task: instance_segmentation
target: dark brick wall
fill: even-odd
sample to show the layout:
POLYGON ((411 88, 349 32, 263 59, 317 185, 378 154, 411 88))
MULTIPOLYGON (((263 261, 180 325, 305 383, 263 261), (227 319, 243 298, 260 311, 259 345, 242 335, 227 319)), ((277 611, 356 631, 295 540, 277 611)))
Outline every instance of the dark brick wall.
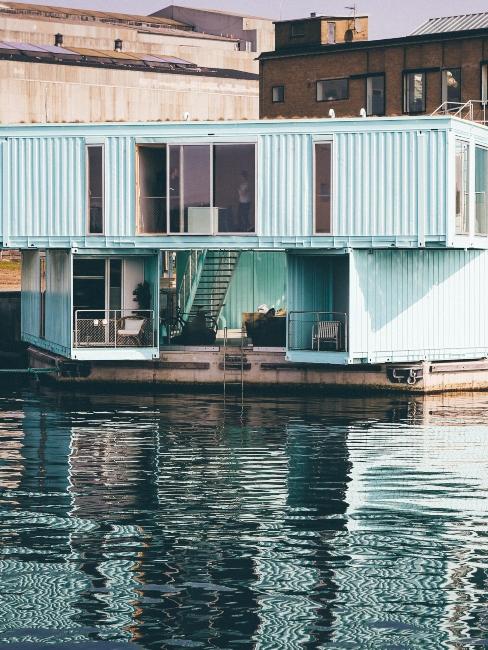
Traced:
POLYGON ((386 115, 403 115, 403 71, 409 69, 438 69, 426 72, 427 115, 431 113, 442 103, 441 73, 440 68, 461 68, 462 100, 481 99, 481 62, 488 62, 488 36, 438 42, 401 45, 381 45, 358 49, 323 52, 307 55, 299 55, 261 61, 260 90, 260 114, 261 118, 327 117, 330 107, 334 108, 337 117, 357 116, 361 108, 366 107, 366 82, 364 78, 350 79, 348 100, 316 102, 316 81, 323 78, 346 77, 371 73, 385 73, 386 115), (271 103, 271 88, 275 85, 285 85, 285 103, 271 103))

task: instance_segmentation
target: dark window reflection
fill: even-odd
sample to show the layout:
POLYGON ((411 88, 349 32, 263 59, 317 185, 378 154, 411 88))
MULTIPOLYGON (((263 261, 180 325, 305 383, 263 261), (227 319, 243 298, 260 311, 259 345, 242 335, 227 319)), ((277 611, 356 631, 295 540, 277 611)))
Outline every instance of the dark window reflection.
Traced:
POLYGON ((140 203, 139 208, 140 212, 139 225, 140 232, 145 234, 166 233, 167 229, 166 222, 166 147, 152 146, 139 146, 138 152, 139 168, 139 183, 140 203))
POLYGON ((315 145, 315 229, 317 233, 331 233, 331 143, 319 143, 315 145))
POLYGON ((88 162, 89 214, 89 234, 99 234, 103 233, 104 189, 103 174, 103 146, 99 145, 94 146, 90 145, 87 149, 88 162))
POLYGON ((217 211, 219 232, 231 232, 242 233, 255 231, 255 146, 251 144, 228 144, 214 146, 214 204, 217 211))

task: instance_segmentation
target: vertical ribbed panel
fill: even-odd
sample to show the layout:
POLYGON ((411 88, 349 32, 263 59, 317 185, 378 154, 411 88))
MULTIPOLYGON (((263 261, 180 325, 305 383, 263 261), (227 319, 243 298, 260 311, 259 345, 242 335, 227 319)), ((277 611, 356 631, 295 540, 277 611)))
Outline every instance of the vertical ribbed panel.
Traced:
POLYGON ((261 304, 265 304, 278 310, 286 306, 286 256, 284 252, 264 252, 244 251, 241 255, 233 277, 229 287, 221 317, 229 328, 237 328, 242 326, 242 313, 247 312, 253 312, 261 304))
POLYGON ((288 276, 288 311, 331 311, 333 307, 333 284, 332 261, 330 257, 322 256, 303 256, 291 254, 287 256, 288 276))
MULTIPOLYGON (((211 137, 197 125, 176 126, 163 124, 151 127, 151 142, 163 142, 169 136, 210 143, 223 133, 240 139, 244 142, 257 135, 257 199, 258 209, 257 234, 263 237, 309 237, 313 235, 314 217, 313 141, 325 133, 325 138, 333 140, 333 235, 340 237, 418 237, 421 245, 425 236, 446 237, 448 187, 447 182, 447 128, 433 128, 431 123, 415 120, 394 127, 386 120, 389 131, 380 130, 375 120, 364 120, 344 129, 344 122, 331 120, 308 124, 305 133, 303 123, 287 123, 284 128, 279 123, 252 125, 213 124, 216 137, 211 137)), ((8 137, 5 149, 3 176, 5 233, 12 237, 83 237, 87 232, 85 137, 105 143, 105 236, 131 238, 136 245, 139 238, 135 235, 135 202, 136 188, 134 127, 107 126, 103 135, 91 137, 91 127, 87 125, 82 137, 63 135, 63 129, 52 127, 48 135, 8 137)))
POLYGON ((12 236, 79 236, 85 234, 85 165, 83 139, 71 137, 46 137, 44 138, 18 138, 9 140, 9 165, 10 169, 6 215, 8 221, 8 233, 12 236))
POLYGON ((262 136, 258 142, 258 193, 259 211, 258 234, 264 236, 294 236, 311 235, 313 231, 312 213, 313 195, 312 170, 312 143, 309 135, 287 133, 262 136))
POLYGON ((482 297, 484 290, 484 278, 488 277, 488 251, 447 250, 441 251, 396 250, 392 251, 353 251, 351 274, 350 336, 352 357, 368 357, 373 361, 401 360, 414 361, 423 358, 462 358, 463 354, 482 353, 488 349, 488 303, 482 297))
POLYGON ((72 284, 71 271, 71 257, 69 251, 59 250, 47 250, 46 255, 46 314, 45 339, 54 345, 59 346, 68 354, 71 348, 72 315, 71 310, 71 288, 72 284))
POLYGON ((133 138, 125 137, 111 137, 106 139, 105 154, 105 170, 106 174, 105 191, 105 231, 108 236, 135 236, 135 147, 133 138))
POLYGON ((420 190, 425 192, 426 215, 425 232, 432 235, 443 234, 446 215, 446 159, 447 137, 444 131, 425 131, 422 136, 416 131, 394 132, 367 132, 343 133, 335 135, 335 190, 333 199, 335 207, 334 234, 344 236, 398 236, 417 235, 419 214, 418 198, 420 190), (425 156, 425 178, 419 179, 421 167, 420 156, 425 156))
POLYGON ((22 339, 25 340, 24 336, 35 337, 39 337, 40 331, 40 263, 39 261, 40 255, 39 251, 22 251, 21 306, 21 331, 22 339))

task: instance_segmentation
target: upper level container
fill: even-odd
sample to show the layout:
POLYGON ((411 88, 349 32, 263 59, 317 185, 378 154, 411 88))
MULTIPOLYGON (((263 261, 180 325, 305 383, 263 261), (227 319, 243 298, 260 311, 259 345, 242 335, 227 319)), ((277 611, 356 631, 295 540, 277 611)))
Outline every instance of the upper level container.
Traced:
POLYGON ((1 239, 4 247, 27 248, 188 248, 290 249, 309 248, 414 248, 431 247, 488 248, 488 128, 445 116, 439 117, 299 120, 285 121, 114 124, 18 125, 0 127, 0 171, 1 239))

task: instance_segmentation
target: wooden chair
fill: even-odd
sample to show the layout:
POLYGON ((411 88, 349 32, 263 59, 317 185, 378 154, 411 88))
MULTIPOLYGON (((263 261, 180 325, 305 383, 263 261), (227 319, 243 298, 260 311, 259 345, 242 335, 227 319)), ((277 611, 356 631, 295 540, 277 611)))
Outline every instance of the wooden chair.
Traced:
POLYGON ((320 351, 320 347, 321 343, 334 343, 336 351, 338 351, 340 346, 340 331, 341 323, 338 321, 319 321, 313 324, 312 335, 312 350, 314 350, 316 345, 317 351, 320 351))

